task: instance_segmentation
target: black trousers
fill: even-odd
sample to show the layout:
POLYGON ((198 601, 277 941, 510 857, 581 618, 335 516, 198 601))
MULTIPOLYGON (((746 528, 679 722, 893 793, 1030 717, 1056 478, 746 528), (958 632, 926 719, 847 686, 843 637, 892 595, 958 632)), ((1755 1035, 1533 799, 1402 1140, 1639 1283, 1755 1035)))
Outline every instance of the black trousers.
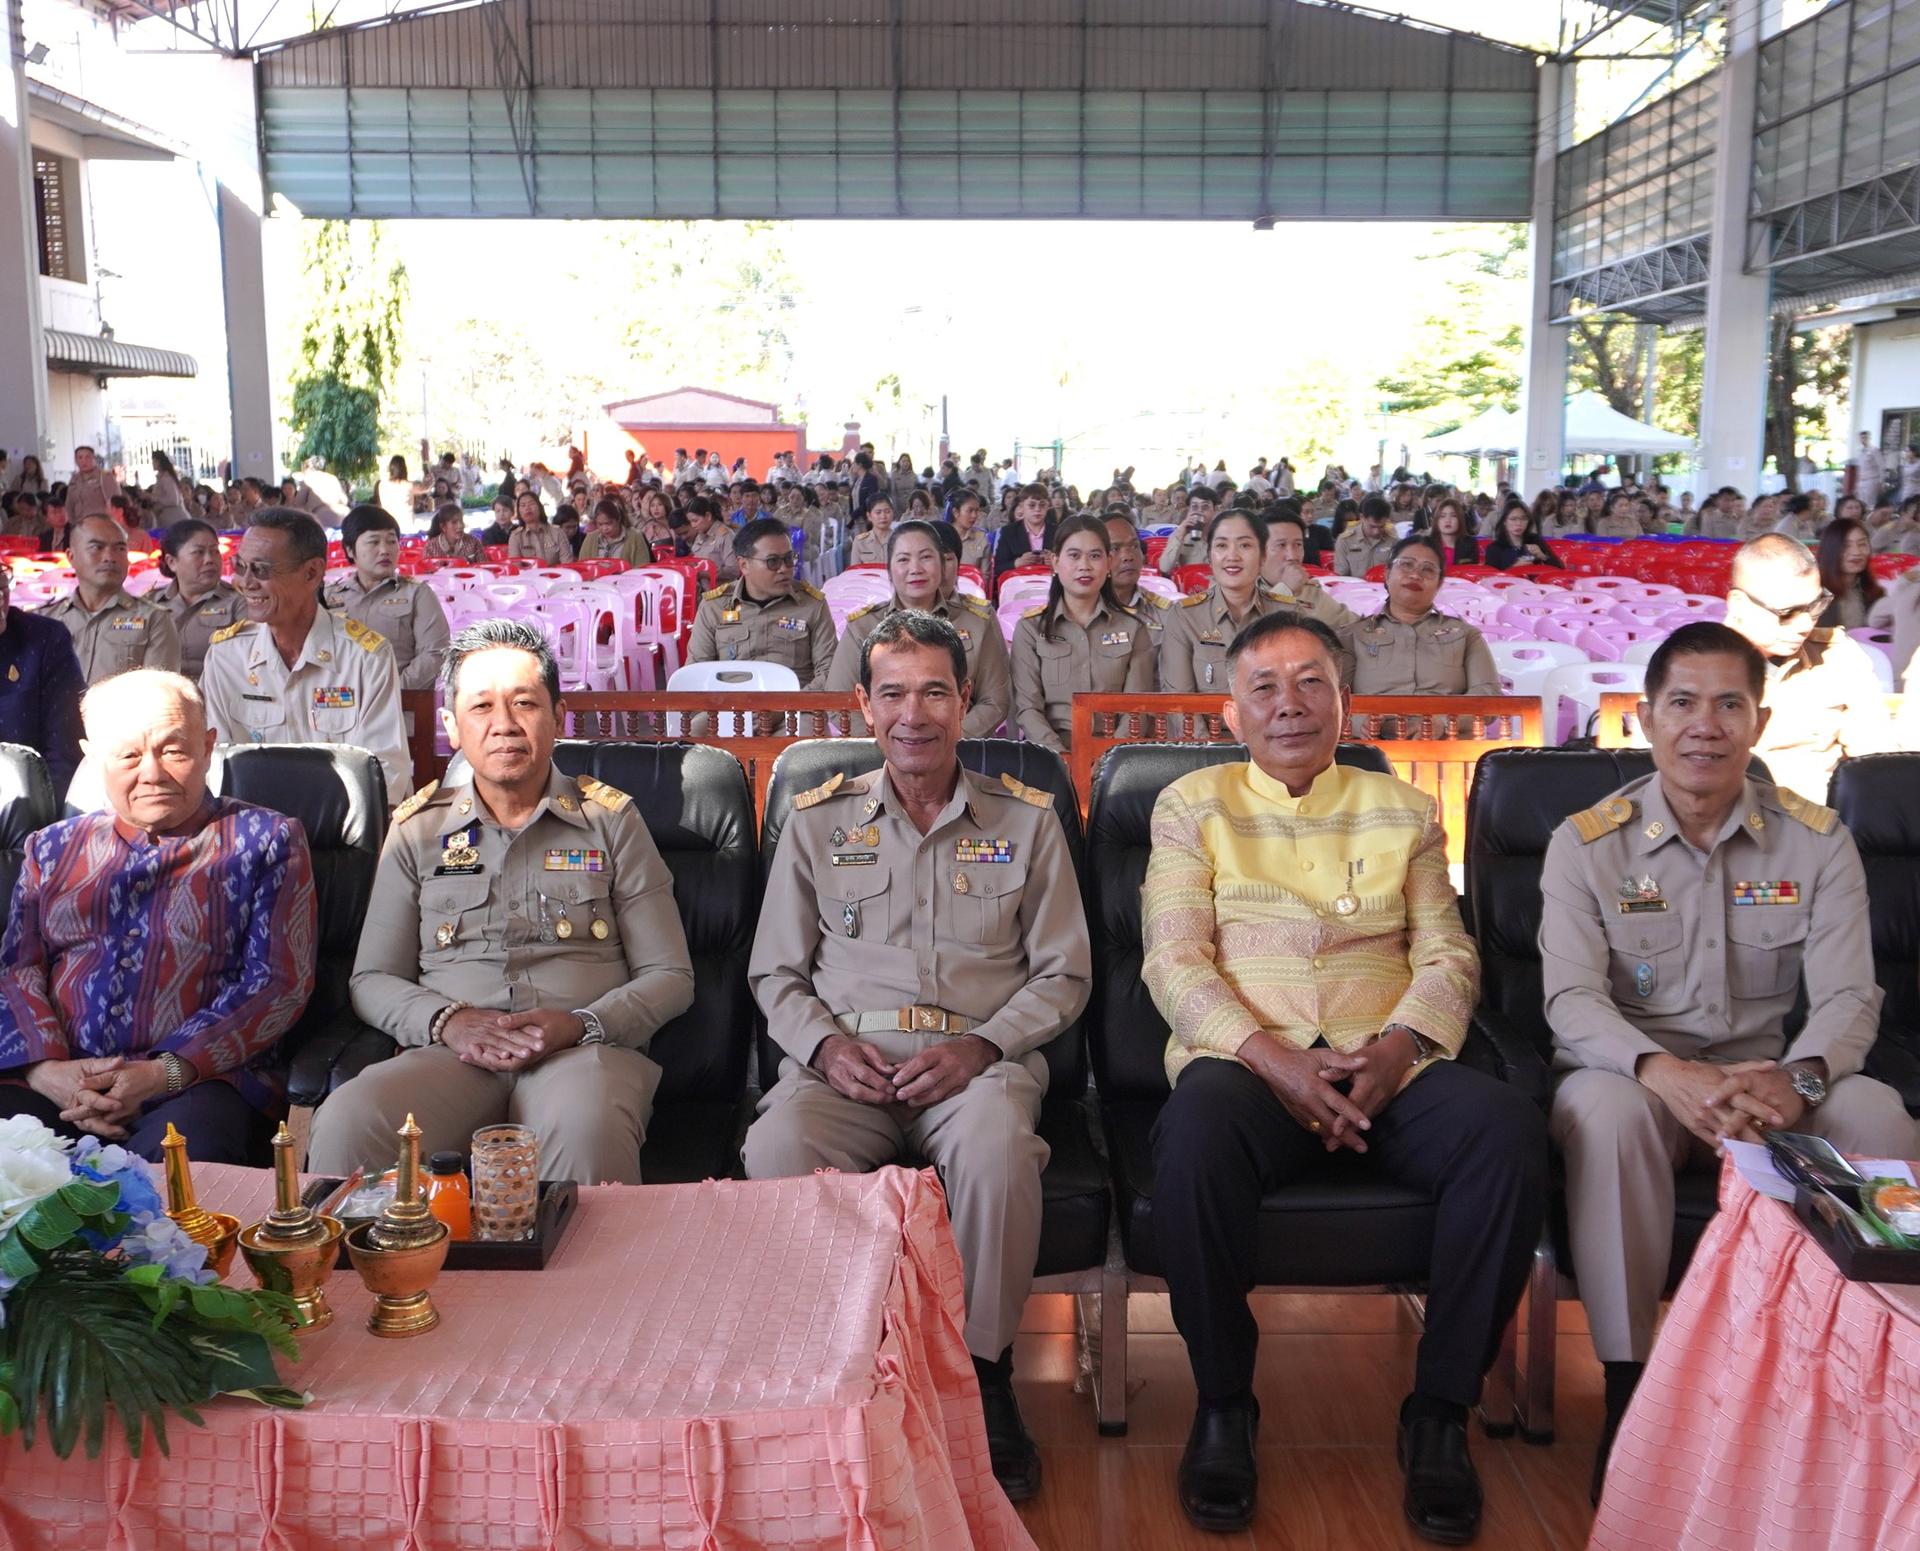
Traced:
POLYGON ((1374 1117, 1365 1156, 1343 1150, 1328 1161, 1322 1141, 1295 1121, 1263 1081, 1237 1062, 1199 1058, 1187 1066, 1155 1123, 1153 1224, 1176 1325, 1186 1343, 1201 1400, 1228 1400, 1252 1389, 1258 1332, 1246 1298, 1254 1284, 1256 1218, 1262 1196, 1313 1166, 1373 1170, 1432 1197, 1437 1210, 1427 1288, 1426 1328, 1418 1349, 1414 1389, 1427 1396, 1468 1406, 1478 1402, 1482 1380, 1525 1285, 1549 1197, 1546 1116, 1519 1091, 1483 1073, 1445 1061, 1428 1068, 1374 1117))
MULTIPOLYGON (((171 1121, 187 1140, 190 1161, 257 1166, 269 1160, 274 1123, 253 1107, 227 1082, 208 1080, 149 1107, 132 1123, 129 1136, 119 1145, 151 1162, 162 1162, 161 1142, 171 1121)), ((40 1120, 61 1135, 72 1139, 87 1134, 60 1120, 58 1106, 24 1084, 0 1083, 0 1119, 22 1114, 40 1120)))

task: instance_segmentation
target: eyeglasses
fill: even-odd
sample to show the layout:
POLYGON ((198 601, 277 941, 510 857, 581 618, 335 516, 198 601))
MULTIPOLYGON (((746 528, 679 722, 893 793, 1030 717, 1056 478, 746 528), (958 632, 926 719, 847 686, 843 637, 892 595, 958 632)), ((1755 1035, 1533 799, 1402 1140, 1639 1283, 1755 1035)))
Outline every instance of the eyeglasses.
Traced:
POLYGON ((270 581, 273 577, 293 568, 276 567, 273 563, 265 561, 244 562, 236 560, 234 567, 234 573, 237 578, 244 576, 260 582, 270 581))
POLYGON ((1439 568, 1429 564, 1420 564, 1415 562, 1397 561, 1390 566, 1389 570, 1409 579, 1431 580, 1439 578, 1442 574, 1439 568))
POLYGON ((1732 589, 1740 592, 1754 607, 1770 615, 1782 626, 1787 626, 1803 615, 1811 615, 1818 618, 1834 600, 1834 596, 1830 591, 1822 589, 1808 602, 1783 608, 1777 608, 1766 604, 1744 589, 1732 589))
POLYGON ((770 570, 790 570, 796 565, 796 555, 790 551, 768 556, 757 555, 749 557, 770 570))

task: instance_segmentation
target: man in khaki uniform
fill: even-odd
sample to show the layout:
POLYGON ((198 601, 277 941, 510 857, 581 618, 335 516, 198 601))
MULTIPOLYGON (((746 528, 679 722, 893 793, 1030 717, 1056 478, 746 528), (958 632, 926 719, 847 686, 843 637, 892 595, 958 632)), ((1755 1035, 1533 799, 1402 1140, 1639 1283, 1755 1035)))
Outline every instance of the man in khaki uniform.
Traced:
POLYGON ((398 565, 401 536, 397 520, 380 507, 365 505, 353 507, 342 524, 342 540, 354 569, 325 588, 325 604, 384 637, 392 650, 402 691, 430 689, 434 684, 451 631, 443 607, 431 588, 413 578, 400 575, 398 565))
POLYGON ((1166 596, 1140 588, 1139 581, 1144 565, 1144 549, 1137 526, 1127 513, 1109 508, 1104 520, 1111 547, 1110 585, 1116 600, 1124 608, 1135 614, 1148 628, 1155 648, 1156 682, 1158 650, 1168 611, 1174 605, 1166 596))
POLYGON ((1817 803, 1825 798, 1832 772, 1842 757, 1889 751, 1898 746, 1884 691, 1865 651, 1842 630, 1814 627, 1832 598, 1822 587, 1815 559, 1803 545, 1786 535, 1769 534, 1745 543, 1735 555, 1727 598, 1726 624, 1752 642, 1768 662, 1764 705, 1770 714, 1755 749, 1776 782, 1817 803))
POLYGON ((144 667, 178 672, 181 659, 180 637, 171 612, 157 603, 128 594, 123 588, 129 569, 127 531, 111 517, 93 516, 72 524, 70 558, 77 580, 74 591, 36 611, 67 626, 88 685, 130 669, 144 667))
POLYGON ((761 517, 743 527, 732 539, 740 580, 704 593, 691 628, 688 662, 758 661, 789 666, 804 689, 818 689, 824 683, 837 641, 831 613, 819 590, 795 581, 795 556, 789 531, 778 518, 761 517))
POLYGON ((734 529, 722 519, 718 502, 712 496, 692 497, 685 506, 689 524, 686 539, 689 558, 709 560, 714 566, 716 581, 724 583, 738 580, 739 572, 733 548, 734 529))
POLYGON ((1377 495, 1362 499, 1358 518, 1341 534, 1334 547, 1332 569, 1337 575, 1362 578, 1374 565, 1386 565, 1391 558, 1395 541, 1391 505, 1385 498, 1377 495))
POLYGON ((1268 535, 1261 579, 1274 591, 1281 594, 1295 613, 1318 620, 1337 632, 1358 619, 1354 612, 1325 591, 1318 578, 1305 572, 1307 526, 1304 518, 1294 511, 1283 510, 1268 516, 1268 535))
POLYGON ((491 620, 464 629, 449 647, 443 674, 447 736, 472 768, 470 780, 449 788, 429 785, 398 810, 378 871, 351 983, 354 1011, 406 1047, 401 1055, 368 1068, 332 1095, 316 1114, 311 1166, 332 1173, 381 1164, 392 1152, 394 1131, 409 1111, 423 1129, 423 1150, 465 1150, 476 1127, 505 1121, 529 1127, 538 1137, 543 1178, 640 1183, 639 1155, 661 1070, 644 1053, 655 1030, 691 1005, 694 978, 669 874, 629 796, 590 778, 569 779, 550 759, 561 716, 558 666, 542 635, 518 621, 491 620))
POLYGON ((1212 488, 1204 484, 1195 487, 1188 497, 1183 519, 1168 537, 1157 562, 1159 574, 1171 577, 1181 566, 1208 562, 1208 529, 1218 509, 1216 494, 1212 488))
POLYGON ((318 607, 318 590, 325 568, 327 535, 311 517, 286 507, 263 508, 243 537, 236 555, 235 580, 247 606, 247 621, 216 633, 208 646, 200 681, 210 720, 222 743, 331 743, 364 748, 380 761, 391 801, 399 804, 411 786, 411 765, 392 650, 382 636, 353 620, 318 607))
POLYGON ((1676 630, 1649 661, 1640 713, 1657 771, 1563 823, 1543 863, 1541 945, 1545 1012, 1554 1032, 1556 1081, 1550 1128, 1566 1159, 1573 1263, 1597 1355, 1606 1367, 1606 1421, 1593 1484, 1597 1495, 1614 1432, 1647 1357, 1671 1253, 1675 1171, 1689 1160, 1710 1160, 1724 1136, 1757 1141, 1767 1127, 1823 1134, 1843 1150, 1905 1158, 1915 1156, 1920 1136, 1895 1091, 1858 1073, 1877 1032, 1882 995, 1875 983, 1864 876, 1854 842, 1832 811, 1746 773, 1769 715, 1761 706, 1766 664, 1742 635, 1705 621, 1676 630), (1790 1045, 1782 1028, 1804 978, 1807 1015, 1790 1045))
POLYGON ((1038 1254, 1046 1144, 1034 1134, 1048 1075, 1041 1048, 1079 1016, 1090 990, 1090 944, 1078 886, 1063 832, 1046 793, 964 772, 955 756, 966 705, 966 651, 952 624, 924 613, 904 610, 883 620, 863 650, 857 698, 886 762, 880 771, 848 781, 838 776, 798 798, 773 862, 748 973, 771 1038, 785 1051, 779 1084, 764 1098, 743 1150, 750 1178, 873 1168, 911 1151, 940 1170, 965 1274, 967 1344, 979 1372, 993 1471, 1016 1501, 1038 1490, 1040 1466, 1011 1391, 1011 1352, 1038 1254))
POLYGON ((1354 620, 1339 632, 1350 658, 1347 674, 1354 695, 1499 695, 1504 693, 1499 672, 1484 638, 1474 626, 1432 608, 1444 572, 1437 546, 1424 536, 1411 536, 1395 545, 1387 569, 1388 602, 1377 615, 1354 620))
POLYGON ((91 516, 112 516, 112 501, 124 493, 113 473, 98 464, 95 449, 82 445, 74 448, 75 472, 67 487, 66 507, 70 524, 77 525, 83 518, 91 516))

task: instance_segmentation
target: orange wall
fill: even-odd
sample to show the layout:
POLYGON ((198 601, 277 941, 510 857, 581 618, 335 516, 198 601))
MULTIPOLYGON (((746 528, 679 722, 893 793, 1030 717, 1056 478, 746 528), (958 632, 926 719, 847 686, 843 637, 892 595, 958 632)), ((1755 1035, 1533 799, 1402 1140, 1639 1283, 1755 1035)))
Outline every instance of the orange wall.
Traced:
POLYGON ((697 446, 718 453, 729 469, 736 458, 745 456, 750 476, 759 481, 780 451, 792 451, 800 468, 806 467, 800 433, 796 427, 773 425, 736 431, 712 426, 622 425, 608 420, 604 451, 597 441, 590 462, 601 473, 617 473, 624 464, 625 447, 643 448, 655 463, 671 468, 677 447, 685 447, 690 455, 697 446))

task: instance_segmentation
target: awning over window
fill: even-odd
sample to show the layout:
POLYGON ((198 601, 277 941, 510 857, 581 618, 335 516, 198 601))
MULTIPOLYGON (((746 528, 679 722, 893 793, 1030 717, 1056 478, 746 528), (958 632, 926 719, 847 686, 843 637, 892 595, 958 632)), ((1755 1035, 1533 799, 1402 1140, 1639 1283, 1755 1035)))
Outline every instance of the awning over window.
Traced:
POLYGON ((155 376, 188 378, 197 377, 197 362, 190 356, 177 352, 127 343, 114 339, 48 328, 44 330, 48 365, 51 370, 102 376, 155 376))

